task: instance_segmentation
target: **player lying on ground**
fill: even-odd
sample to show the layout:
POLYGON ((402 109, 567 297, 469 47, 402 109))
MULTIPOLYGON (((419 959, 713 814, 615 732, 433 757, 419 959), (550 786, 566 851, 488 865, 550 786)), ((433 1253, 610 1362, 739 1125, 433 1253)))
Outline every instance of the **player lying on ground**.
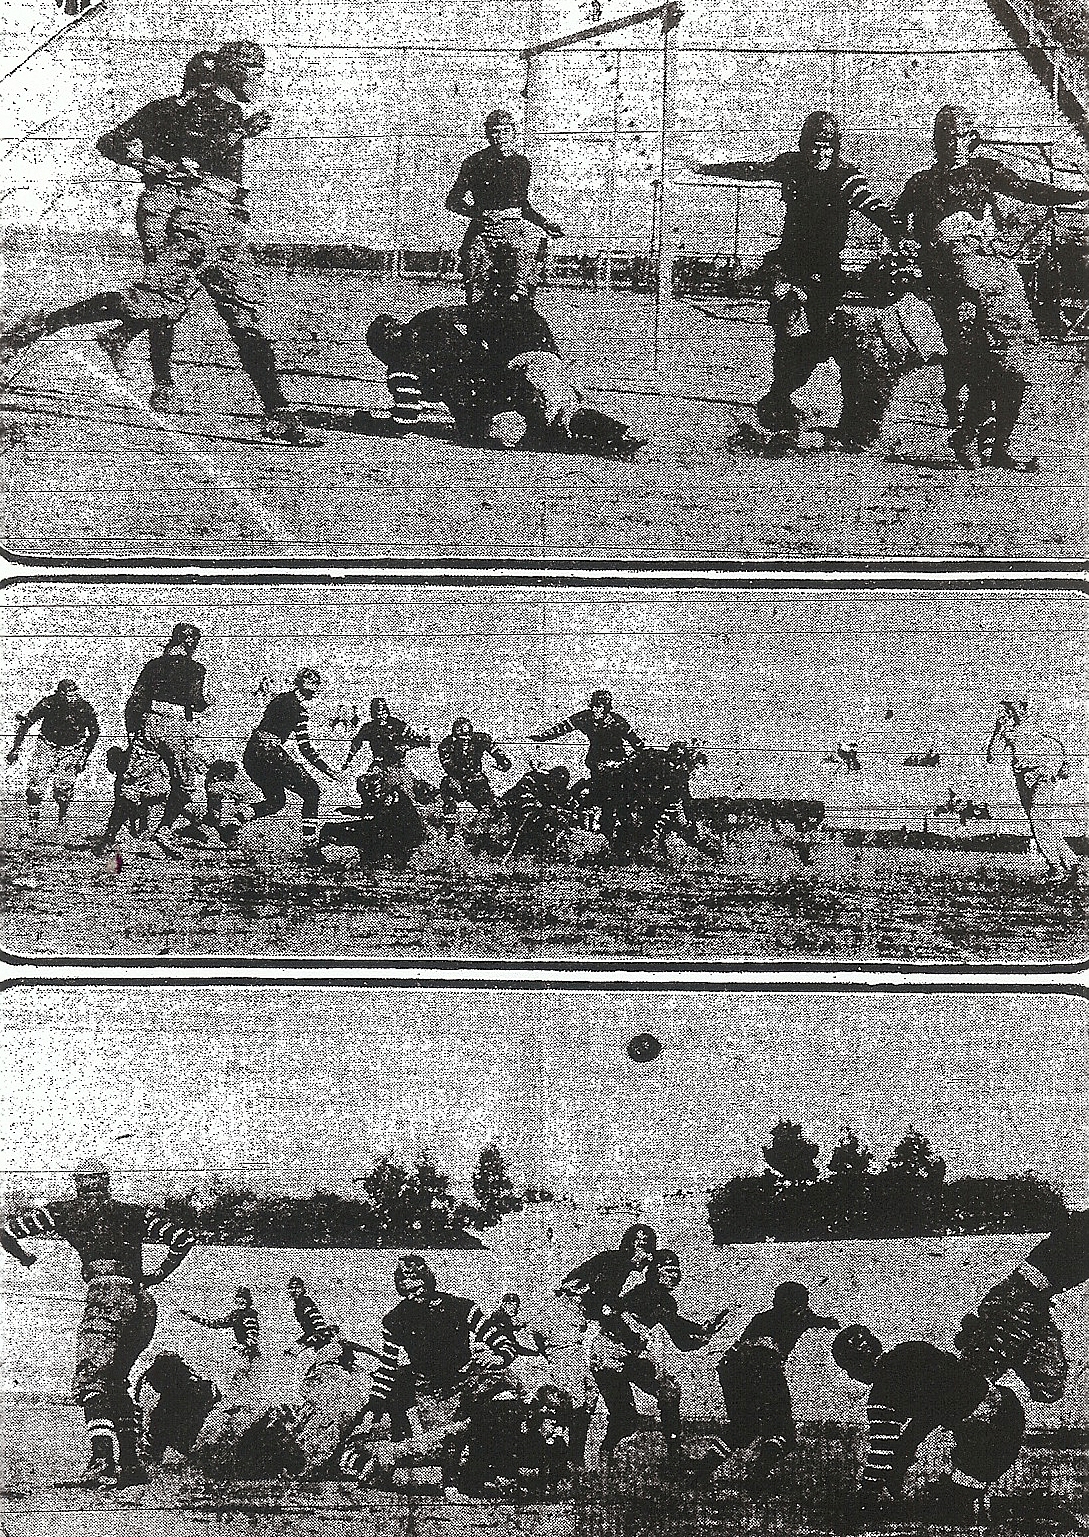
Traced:
POLYGON ((28 732, 39 722, 39 731, 30 765, 25 793, 29 821, 32 829, 38 829, 45 785, 50 780, 52 795, 57 807, 58 828, 65 826, 78 776, 84 771, 100 735, 99 721, 94 708, 80 694, 78 683, 64 677, 58 681, 52 694, 43 697, 20 719, 7 760, 9 767, 16 764, 28 732))
POLYGON ((948 105, 939 110, 934 123, 935 164, 909 178, 896 203, 894 215, 918 244, 920 265, 932 305, 940 323, 946 347, 944 403, 953 432, 951 442, 957 459, 967 467, 978 467, 980 461, 1005 469, 1023 467, 1010 453, 1010 441, 1018 421, 1029 376, 1029 352, 1039 338, 1021 275, 1011 258, 996 247, 996 237, 1004 222, 998 200, 1000 196, 1040 207, 1071 206, 1089 201, 1089 191, 1073 191, 1022 177, 996 158, 979 154, 980 138, 973 118, 960 106, 948 105), (965 387, 969 396, 962 408, 965 387))
POLYGON ((438 306, 426 309, 404 324, 387 315, 378 315, 366 331, 367 346, 387 368, 387 385, 393 398, 390 418, 375 418, 368 412, 356 413, 359 428, 379 428, 401 437, 418 426, 426 403, 443 404, 451 413, 459 440, 468 445, 488 442, 495 416, 508 411, 521 415, 526 427, 520 445, 530 450, 583 452, 630 460, 646 445, 625 423, 584 403, 568 363, 559 356, 551 328, 527 300, 517 303, 489 301, 473 308, 438 306))
POLYGON ((91 1453, 84 1481, 91 1487, 129 1487, 147 1481, 138 1453, 136 1412, 129 1388, 129 1375, 139 1355, 151 1344, 158 1310, 148 1288, 162 1282, 180 1265, 196 1241, 195 1235, 155 1209, 111 1197, 109 1171, 93 1158, 79 1162, 73 1173, 75 1199, 49 1202, 13 1216, 0 1229, 0 1247, 26 1267, 36 1264, 36 1257, 21 1246, 20 1239, 57 1236, 77 1252, 88 1293, 77 1337, 73 1393, 83 1412, 91 1453), (164 1244, 168 1251, 156 1269, 144 1270, 143 1243, 164 1244))
POLYGON ((516 151, 516 129, 512 114, 499 108, 488 114, 484 126, 487 147, 466 158, 444 203, 447 210, 470 221, 459 252, 459 265, 465 285, 466 303, 473 304, 487 291, 499 291, 505 296, 530 296, 535 285, 537 260, 528 225, 560 238, 565 230, 542 215, 528 202, 532 168, 528 159, 516 151))
POLYGON ((245 111, 263 87, 265 56, 260 47, 250 41, 225 44, 216 55, 214 85, 196 90, 178 108, 173 130, 178 200, 168 217, 161 243, 141 278, 122 291, 109 291, 49 313, 34 310, 0 337, 0 364, 44 337, 70 327, 112 322, 114 327, 99 340, 111 361, 119 368, 134 338, 150 327, 176 324, 185 314, 199 287, 204 287, 228 329, 242 365, 264 407, 263 436, 295 445, 309 440, 286 399, 264 315, 264 293, 247 244, 248 194, 244 186, 244 146, 252 125, 245 111))

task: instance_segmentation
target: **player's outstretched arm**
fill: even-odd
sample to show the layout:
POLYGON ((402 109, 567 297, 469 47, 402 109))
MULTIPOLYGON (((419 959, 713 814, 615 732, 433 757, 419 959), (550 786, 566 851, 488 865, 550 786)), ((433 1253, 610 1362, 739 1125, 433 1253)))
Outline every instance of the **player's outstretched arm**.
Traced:
POLYGON ((743 160, 705 163, 692 159, 686 159, 684 163, 687 169, 700 176, 731 180, 751 182, 778 182, 782 179, 777 166, 774 162, 743 160))
POLYGON ((1070 189, 1058 187, 1046 182, 1024 177, 1001 162, 996 160, 991 163, 993 189, 1005 196, 1035 206, 1074 206, 1089 202, 1089 189, 1070 189))

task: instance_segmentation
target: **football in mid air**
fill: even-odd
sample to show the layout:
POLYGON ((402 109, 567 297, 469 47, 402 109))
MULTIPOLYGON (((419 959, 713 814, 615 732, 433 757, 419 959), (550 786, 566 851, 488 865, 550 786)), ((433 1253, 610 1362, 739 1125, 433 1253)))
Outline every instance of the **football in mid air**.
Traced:
POLYGON ((639 1063, 648 1063, 655 1060, 661 1055, 662 1045, 658 1038, 649 1033, 639 1033, 632 1037, 627 1046, 627 1052, 632 1061, 639 1063))

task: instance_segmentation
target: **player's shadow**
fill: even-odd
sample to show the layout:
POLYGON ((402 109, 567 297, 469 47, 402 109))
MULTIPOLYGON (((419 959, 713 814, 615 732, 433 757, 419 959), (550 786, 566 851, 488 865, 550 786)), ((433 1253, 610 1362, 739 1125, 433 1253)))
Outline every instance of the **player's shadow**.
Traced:
POLYGON ((962 469, 953 458, 940 458, 923 455, 912 455, 894 451, 890 451, 882 455, 886 462, 920 469, 930 469, 949 473, 962 469))

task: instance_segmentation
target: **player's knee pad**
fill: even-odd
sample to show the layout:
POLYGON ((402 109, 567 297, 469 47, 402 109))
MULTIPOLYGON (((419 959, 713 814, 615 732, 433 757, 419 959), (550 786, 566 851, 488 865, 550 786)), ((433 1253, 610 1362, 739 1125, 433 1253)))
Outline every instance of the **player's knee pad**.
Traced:
POLYGON ((1004 1475, 1014 1463, 1021 1449, 1026 1423, 1024 1410, 1016 1394, 1008 1387, 998 1386, 991 1389, 981 1405, 954 1432, 954 1448, 952 1460, 954 1469, 981 1483, 991 1483, 1004 1475))

